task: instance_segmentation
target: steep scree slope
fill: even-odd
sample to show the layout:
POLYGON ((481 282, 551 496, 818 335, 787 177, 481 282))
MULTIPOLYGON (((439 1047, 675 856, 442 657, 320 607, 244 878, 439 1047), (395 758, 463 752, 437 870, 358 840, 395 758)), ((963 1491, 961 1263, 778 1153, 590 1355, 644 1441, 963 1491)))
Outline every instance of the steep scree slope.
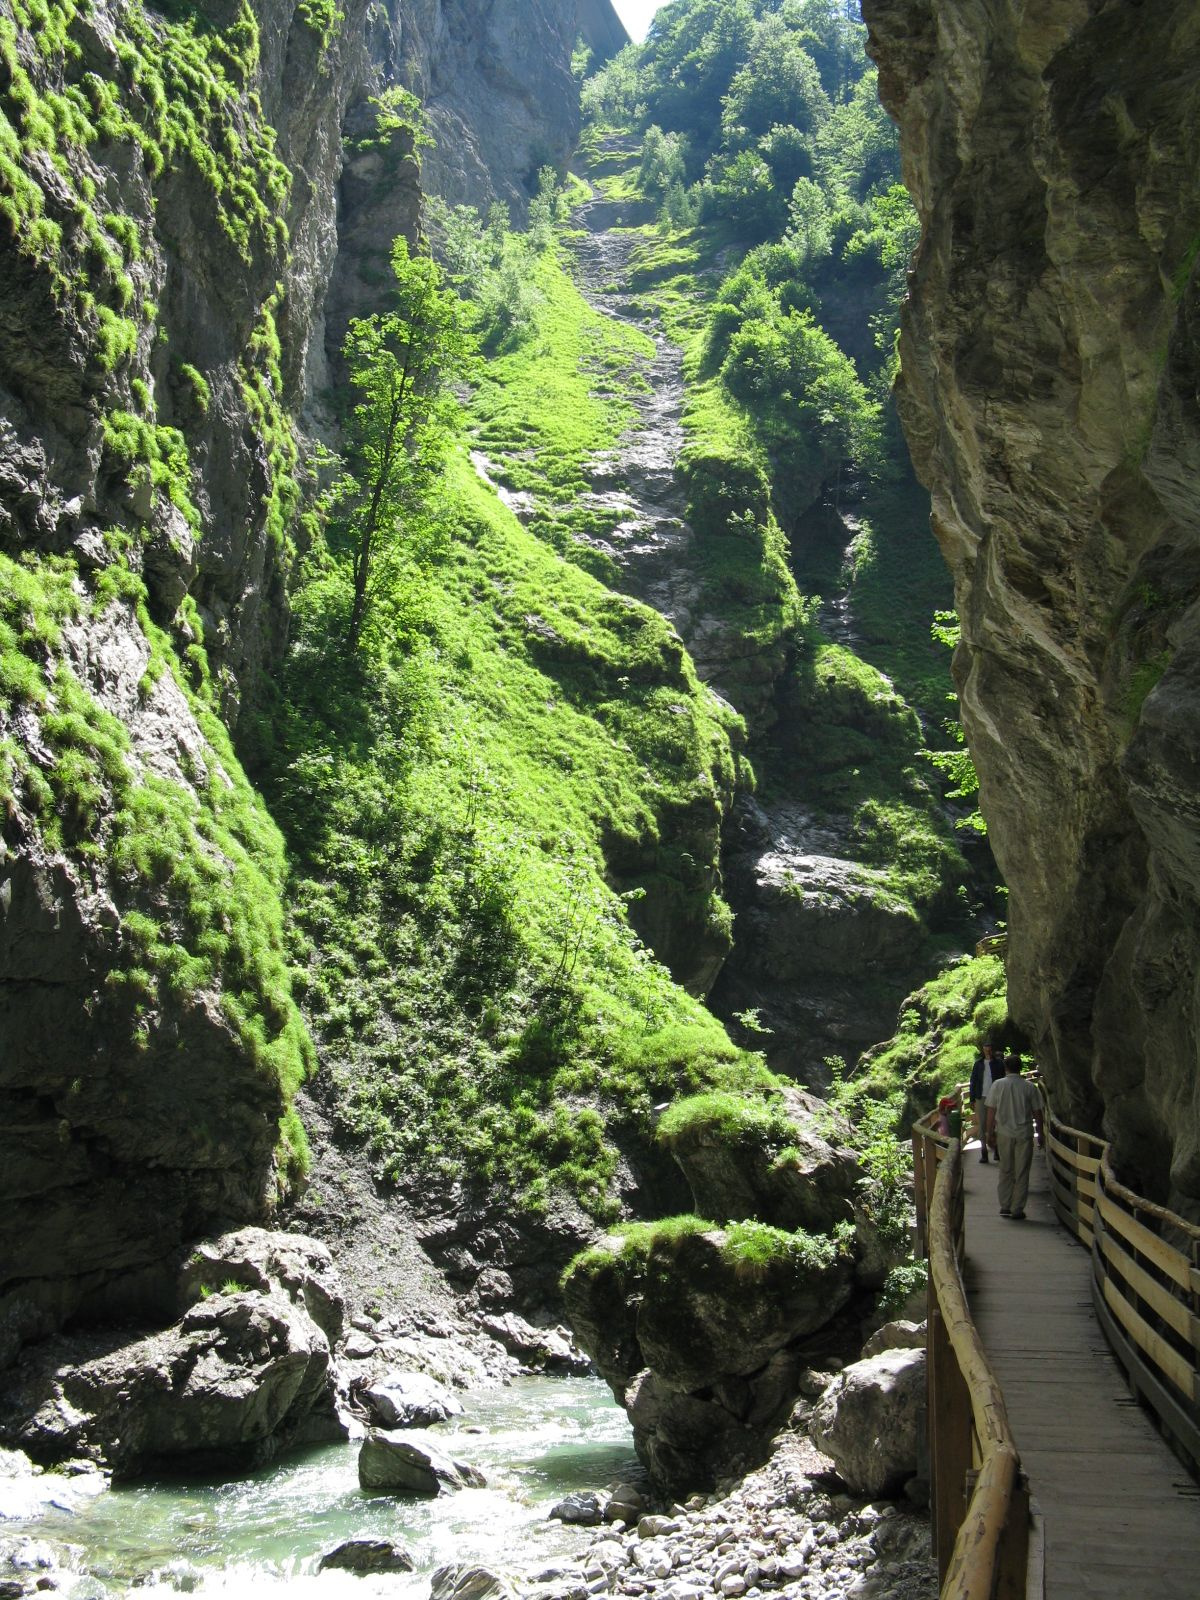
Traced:
POLYGON ((924 224, 903 331, 901 405, 918 469, 933 491, 935 529, 954 574, 964 635, 955 668, 994 850, 1011 890, 1010 1002, 1032 1039, 1064 1116, 1107 1132, 1121 1166, 1146 1190, 1200 1212, 1200 1125, 1196 1073, 1200 956, 1200 817, 1196 803, 1200 734, 1200 524, 1195 486, 1200 451, 1197 242, 1200 231, 1200 18, 1193 4, 1065 0, 1030 8, 988 0, 939 7, 928 0, 868 0, 864 6, 885 100, 901 125, 906 178, 924 224))

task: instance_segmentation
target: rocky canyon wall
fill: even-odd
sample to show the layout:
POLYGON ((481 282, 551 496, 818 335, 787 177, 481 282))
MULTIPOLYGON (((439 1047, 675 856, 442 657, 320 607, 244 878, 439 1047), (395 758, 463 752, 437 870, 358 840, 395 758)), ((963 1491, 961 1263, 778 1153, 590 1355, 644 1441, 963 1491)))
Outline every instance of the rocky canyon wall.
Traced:
POLYGON ((1034 6, 1003 0, 864 0, 883 98, 900 126, 906 179, 923 221, 903 329, 900 404, 918 471, 932 491, 935 530, 954 576, 963 634, 955 669, 992 844, 1010 890, 1009 1003, 1030 1038, 1063 1117, 1112 1137, 1119 1166, 1141 1189, 1200 1215, 1200 786, 1200 406, 1200 288, 1195 267, 1200 229, 1200 14, 1190 0, 1047 0, 1034 6))
POLYGON ((263 1213, 303 1140, 284 1108, 311 1050, 291 994, 282 938, 283 845, 241 770, 225 729, 253 715, 256 688, 287 640, 286 580, 312 453, 294 418, 321 419, 332 331, 381 292, 348 256, 382 249, 415 222, 419 196, 410 141, 379 139, 372 100, 397 83, 425 98, 438 144, 428 171, 453 200, 521 199, 544 162, 562 163, 578 126, 569 55, 581 24, 598 42, 619 25, 605 0, 581 8, 575 0, 424 0, 382 7, 212 0, 169 14, 131 0, 57 1, 0 15, 0 1127, 0 1358, 169 1256, 182 1239, 263 1213))

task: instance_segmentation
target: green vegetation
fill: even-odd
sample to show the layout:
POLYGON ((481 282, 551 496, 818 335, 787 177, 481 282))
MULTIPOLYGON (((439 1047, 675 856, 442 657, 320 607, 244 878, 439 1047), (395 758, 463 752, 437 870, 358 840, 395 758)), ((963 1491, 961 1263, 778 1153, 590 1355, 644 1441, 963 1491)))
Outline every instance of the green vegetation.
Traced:
MULTIPOLYGON (((802 797, 847 835, 857 859, 886 873, 886 891, 924 923, 943 924, 959 911, 954 889, 967 869, 944 818, 935 776, 916 759, 926 741, 912 707, 940 720, 950 685, 945 660, 928 636, 928 618, 947 603, 949 582, 928 528, 928 503, 913 483, 887 393, 895 368, 895 328, 905 269, 916 239, 916 218, 900 182, 895 134, 878 101, 859 26, 828 0, 791 0, 781 7, 752 0, 679 0, 659 13, 645 47, 630 47, 584 85, 588 176, 608 199, 647 198, 662 206, 657 227, 633 229, 630 283, 685 352, 687 442, 681 463, 708 609, 757 650, 795 651, 771 748, 752 750, 766 798, 802 797), (821 637, 816 600, 847 595, 854 636, 846 645, 821 637), (632 124, 643 132, 640 152, 619 135, 632 124)), ((958 793, 953 736, 934 731, 935 765, 958 793)), ((734 676, 724 685, 739 700, 755 693, 734 676)))
POLYGON ((719 1258, 738 1278, 758 1278, 770 1273, 802 1276, 827 1270, 850 1249, 853 1229, 841 1228, 831 1236, 780 1229, 752 1219, 719 1227, 695 1215, 683 1215, 649 1223, 623 1224, 620 1229, 575 1257, 562 1275, 564 1289, 571 1280, 616 1270, 626 1282, 646 1278, 670 1281, 677 1253, 683 1242, 696 1235, 710 1235, 718 1247, 719 1258))
POLYGON ((659 1139, 668 1146, 698 1131, 713 1135, 729 1143, 749 1142, 754 1143, 773 1142, 785 1144, 794 1137, 794 1127, 782 1109, 772 1103, 768 1095, 779 1086, 764 1073, 761 1086, 767 1098, 753 1098, 750 1091, 757 1086, 747 1082, 736 1095, 726 1092, 713 1092, 676 1100, 660 1118, 656 1132, 659 1139))
POLYGON ((980 1042, 988 1036, 1002 1038, 1008 1026, 1005 967, 1001 958, 993 953, 958 959, 903 1002, 894 1036, 866 1054, 853 1076, 845 1077, 833 1101, 861 1122, 868 1101, 886 1103, 892 1126, 903 1133, 914 1118, 931 1109, 939 1098, 967 1079, 980 1042))
POLYGON ((340 496, 345 509, 338 532, 352 556, 353 598, 347 630, 349 648, 356 648, 370 601, 387 575, 384 569, 401 537, 417 537, 412 525, 421 518, 435 478, 450 447, 458 408, 452 390, 465 377, 471 349, 458 298, 442 287, 440 271, 430 257, 410 256, 406 240, 397 238, 392 248, 393 309, 351 323, 344 348, 351 381, 362 397, 347 418, 346 435, 350 469, 340 496))
MULTIPOLYGON (((719 833, 735 790, 753 786, 742 717, 709 691, 665 618, 615 591, 609 540, 626 511, 591 492, 594 465, 628 427, 656 350, 647 334, 588 308, 569 277, 568 190, 544 173, 523 235, 504 214, 429 208, 447 277, 419 249, 393 248, 396 305, 350 327, 344 478, 313 462, 323 492, 302 513, 302 468, 284 393, 287 174, 256 95, 259 32, 246 0, 223 14, 120 4, 112 73, 89 69, 71 0, 21 0, 1 27, 0 211, 56 319, 90 344, 106 486, 129 504, 106 531, 113 565, 96 580, 50 558, 0 567, 0 685, 5 697, 0 783, 6 803, 36 819, 47 846, 118 886, 124 956, 104 995, 144 1048, 165 1016, 215 996, 248 1061, 289 1098, 314 1057, 291 991, 290 958, 337 1118, 393 1183, 475 1176, 538 1210, 571 1196, 599 1219, 619 1214, 625 1158, 649 1148, 655 1101, 671 1099, 663 1140, 702 1119, 731 1137, 789 1138, 760 1058, 741 1052, 638 937, 672 926, 705 953, 729 949, 732 917, 719 892, 719 833), (290 654, 252 733, 264 786, 288 849, 245 779, 215 709, 229 685, 213 681, 196 600, 152 618, 135 548, 142 527, 206 530, 197 463, 239 398, 257 466, 246 537, 266 536, 270 576, 291 571, 290 654), (64 623, 122 606, 148 641, 140 699, 177 686, 205 739, 174 777, 141 769, 125 731, 69 668, 64 623), (212 259, 247 285, 241 348, 211 369, 158 321, 153 208, 185 195, 212 259), (145 215, 112 211, 91 161, 113 145, 147 177, 145 215), (38 719, 38 744, 12 736, 12 711, 38 719), (490 359, 473 366, 470 331, 490 359)), ((687 442, 681 465, 704 608, 744 650, 731 687, 759 710, 781 685, 779 730, 753 752, 767 797, 788 794, 848 823, 855 850, 915 917, 938 916, 961 864, 914 761, 932 668, 897 619, 926 580, 904 550, 917 518, 887 511, 903 497, 885 405, 896 299, 912 226, 854 25, 824 0, 675 0, 643 52, 625 53, 584 90, 593 112, 613 118, 642 103, 640 152, 592 133, 590 178, 609 199, 653 201, 659 222, 631 232, 630 287, 685 348, 687 442), (821 634, 797 534, 806 508, 828 502, 844 479, 869 504, 850 564, 867 661, 821 634)), ((416 97, 390 88, 352 151, 388 185, 427 141, 416 97)), ((740 1272, 819 1264, 843 1247, 749 1222, 725 1229, 723 1251, 740 1272)), ((342 15, 329 0, 304 0, 297 15, 322 56, 334 46, 342 15)), ((299 1167, 303 1137, 290 1113, 284 1134, 299 1167)), ((655 1249, 697 1220, 657 1225, 655 1249)))
MULTIPOLYGON (((294 915, 307 1009, 337 1084, 338 1113, 394 1179, 464 1170, 517 1189, 534 1206, 564 1185, 600 1215, 610 1212, 620 1130, 648 1129, 652 1101, 683 1087, 738 1081, 748 1068, 717 1022, 676 987, 630 931, 625 904, 605 883, 605 849, 644 856, 656 874, 684 881, 683 845, 672 838, 672 818, 701 806, 711 817, 708 849, 734 776, 733 717, 704 692, 666 623, 646 607, 612 594, 515 521, 456 452, 447 462, 446 499, 427 508, 442 536, 399 548, 357 657, 341 651, 354 578, 344 554, 315 548, 305 566, 270 793, 295 855, 294 915)), ((718 923, 724 912, 708 881, 689 891, 718 923)))
MULTIPOLYGON (((18 706, 37 714, 38 738, 0 741, 0 800, 34 818, 48 847, 75 860, 87 877, 108 861, 122 913, 121 959, 108 976, 107 1000, 126 1016, 134 1047, 145 1048, 168 1013, 215 994, 249 1066, 278 1083, 286 1105, 311 1063, 311 1043, 292 998, 280 900, 285 873, 281 838, 241 772, 223 725, 178 677, 204 736, 200 767, 174 781, 137 768, 125 724, 98 705, 64 659, 62 629, 82 612, 86 593, 71 563, 62 560, 20 563, 0 555, 0 678, 8 715, 18 706)), ((139 580, 110 568, 95 606, 133 605, 161 673, 173 670, 168 639, 149 621, 139 580)), ((303 1131, 290 1111, 282 1129, 288 1163, 296 1171, 307 1161, 303 1131)))

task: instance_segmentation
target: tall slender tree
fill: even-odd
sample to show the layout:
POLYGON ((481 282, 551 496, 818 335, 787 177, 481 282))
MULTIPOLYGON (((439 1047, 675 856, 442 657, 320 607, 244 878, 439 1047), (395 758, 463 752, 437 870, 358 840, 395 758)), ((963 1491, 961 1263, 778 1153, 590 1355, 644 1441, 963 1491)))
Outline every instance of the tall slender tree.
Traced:
POLYGON ((440 270, 430 256, 410 253, 406 239, 397 237, 390 257, 395 283, 394 306, 387 312, 351 321, 344 347, 351 382, 360 395, 345 430, 350 471, 346 525, 352 558, 353 602, 347 632, 347 648, 355 650, 372 600, 381 557, 400 544, 422 514, 430 486, 453 439, 458 409, 452 387, 469 374, 475 345, 466 327, 466 309, 454 292, 444 286, 440 270))

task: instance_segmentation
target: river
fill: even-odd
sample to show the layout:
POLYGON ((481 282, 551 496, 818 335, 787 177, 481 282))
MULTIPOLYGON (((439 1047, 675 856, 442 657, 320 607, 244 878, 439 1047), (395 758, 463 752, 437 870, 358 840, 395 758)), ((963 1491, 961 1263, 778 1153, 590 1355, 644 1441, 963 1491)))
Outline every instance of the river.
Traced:
POLYGON ((257 1596, 285 1586, 290 1596, 426 1597, 436 1567, 465 1562, 527 1570, 569 1556, 585 1545, 590 1533, 548 1519, 549 1507, 573 1489, 602 1488, 638 1472, 628 1421, 600 1380, 525 1377, 506 1387, 472 1393, 463 1416, 430 1432, 455 1456, 483 1470, 488 1486, 426 1500, 368 1495, 357 1486, 357 1443, 318 1446, 233 1482, 157 1481, 113 1488, 76 1514, 56 1513, 35 1523, 0 1522, 0 1542, 7 1546, 12 1536, 31 1535, 56 1547, 70 1545, 73 1579, 62 1573, 60 1592, 82 1600, 151 1590, 257 1596), (417 1563, 413 1573, 361 1577, 340 1571, 315 1572, 321 1556, 348 1539, 385 1538, 407 1546, 417 1563))

